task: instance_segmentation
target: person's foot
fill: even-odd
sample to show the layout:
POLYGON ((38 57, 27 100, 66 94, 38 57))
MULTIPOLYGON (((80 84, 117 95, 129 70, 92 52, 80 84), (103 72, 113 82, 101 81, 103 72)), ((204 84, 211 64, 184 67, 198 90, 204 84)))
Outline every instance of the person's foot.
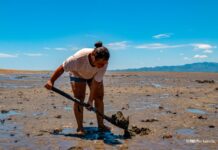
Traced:
POLYGON ((86 133, 84 129, 82 128, 77 128, 77 134, 80 135, 85 135, 86 133))
POLYGON ((99 126, 98 129, 99 132, 107 132, 111 131, 111 128, 105 125, 101 125, 103 126, 99 126))

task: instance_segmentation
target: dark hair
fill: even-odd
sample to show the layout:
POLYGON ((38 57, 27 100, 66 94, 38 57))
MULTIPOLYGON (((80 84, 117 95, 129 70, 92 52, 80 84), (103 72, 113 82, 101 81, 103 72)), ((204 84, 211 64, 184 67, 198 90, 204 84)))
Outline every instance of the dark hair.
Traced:
POLYGON ((96 60, 100 59, 109 60, 110 56, 109 50, 105 47, 104 47, 102 42, 100 41, 99 41, 95 43, 95 48, 93 52, 96 60))

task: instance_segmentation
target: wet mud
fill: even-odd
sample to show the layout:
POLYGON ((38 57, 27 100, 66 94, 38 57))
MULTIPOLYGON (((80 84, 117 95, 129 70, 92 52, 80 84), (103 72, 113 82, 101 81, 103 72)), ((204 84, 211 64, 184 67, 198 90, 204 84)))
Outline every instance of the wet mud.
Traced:
MULTIPOLYGON (((41 149, 45 150, 50 149, 54 150, 59 149, 63 150, 72 149, 176 149, 217 149, 218 143, 217 133, 218 133, 217 123, 218 104, 217 106, 218 88, 218 75, 206 73, 148 73, 137 73, 133 72, 129 73, 123 73, 109 72, 104 76, 105 96, 104 94, 105 115, 113 117, 113 122, 120 125, 121 128, 113 125, 105 120, 104 123, 113 129, 109 132, 99 132, 95 114, 84 109, 84 128, 87 134, 83 136, 78 135, 76 131, 77 127, 76 120, 73 113, 73 102, 69 101, 56 93, 45 90, 43 86, 46 82, 50 74, 45 73, 39 74, 14 74, 0 75, 0 149, 41 149), (204 141, 208 143, 190 143, 189 139, 204 141), (131 138, 125 138, 125 132, 131 138)), ((54 85, 73 96, 72 91, 69 81, 68 75, 63 75, 54 85)), ((89 91, 87 89, 85 103, 88 99, 89 91)))

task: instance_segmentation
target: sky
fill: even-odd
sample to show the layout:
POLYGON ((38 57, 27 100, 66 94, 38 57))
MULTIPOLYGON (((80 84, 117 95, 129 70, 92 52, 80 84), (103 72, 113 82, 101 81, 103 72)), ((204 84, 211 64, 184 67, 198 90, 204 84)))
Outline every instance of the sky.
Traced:
POLYGON ((102 41, 105 47, 109 49, 111 56, 109 63, 108 70, 146 67, 163 66, 171 66, 187 64, 199 62, 218 62, 218 0, 78 0, 0 0, 0 68, 7 69, 42 70, 53 70, 63 63, 64 60, 79 50, 87 47, 94 48, 94 43, 98 41, 102 41))

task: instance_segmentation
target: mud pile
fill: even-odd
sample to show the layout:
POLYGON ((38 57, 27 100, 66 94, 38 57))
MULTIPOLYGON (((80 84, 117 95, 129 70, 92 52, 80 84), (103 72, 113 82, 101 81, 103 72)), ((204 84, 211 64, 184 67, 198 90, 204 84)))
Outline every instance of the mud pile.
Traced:
POLYGON ((124 129, 128 129, 129 123, 129 117, 125 118, 122 112, 120 111, 116 112, 118 113, 112 115, 111 120, 112 118, 112 122, 115 122, 113 123, 124 129))
POLYGON ((113 120, 114 124, 115 124, 120 127, 124 129, 124 138, 131 138, 131 136, 140 135, 140 136, 147 135, 152 131, 148 128, 143 127, 141 128, 140 128, 136 126, 132 126, 131 129, 128 129, 129 123, 129 117, 125 118, 122 112, 120 111, 116 112, 118 113, 112 115, 111 119, 113 120))
POLYGON ((128 130, 131 136, 140 135, 140 136, 147 135, 152 131, 148 128, 146 128, 144 127, 140 128, 136 126, 132 126, 132 128, 128 130))

